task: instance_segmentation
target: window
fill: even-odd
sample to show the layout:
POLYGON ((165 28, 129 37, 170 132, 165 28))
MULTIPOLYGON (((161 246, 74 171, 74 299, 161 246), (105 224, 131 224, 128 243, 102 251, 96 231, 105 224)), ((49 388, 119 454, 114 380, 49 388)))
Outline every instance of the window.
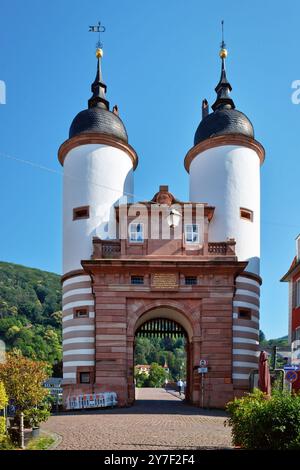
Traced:
POLYGON ((131 284, 139 285, 144 284, 144 277, 142 276, 131 276, 131 284))
POLYGON ((199 225, 195 224, 186 224, 185 227, 185 242, 188 243, 199 243, 199 225))
POLYGON ((131 223, 129 226, 129 238, 130 242, 143 242, 144 240, 144 231, 143 224, 139 223, 131 223))
POLYGON ((295 288, 295 306, 298 307, 300 306, 300 279, 296 281, 295 288))
POLYGON ((243 219, 245 219, 252 222, 253 220, 253 211, 249 210, 250 209, 240 208, 240 217, 243 219))
POLYGON ((81 206, 83 207, 74 208, 73 211, 73 220, 84 219, 89 218, 89 206, 81 206))
POLYGON ((185 285, 197 285, 197 277, 195 276, 186 276, 185 279, 185 285))
POLYGON ((240 308, 238 314, 238 316, 240 319, 251 320, 251 310, 249 309, 244 308, 240 308))
POLYGON ((88 308, 86 307, 81 307, 79 308, 75 308, 74 311, 74 318, 85 318, 89 316, 88 308))
POLYGON ((80 383, 85 384, 89 384, 90 382, 90 372, 80 372, 80 383))

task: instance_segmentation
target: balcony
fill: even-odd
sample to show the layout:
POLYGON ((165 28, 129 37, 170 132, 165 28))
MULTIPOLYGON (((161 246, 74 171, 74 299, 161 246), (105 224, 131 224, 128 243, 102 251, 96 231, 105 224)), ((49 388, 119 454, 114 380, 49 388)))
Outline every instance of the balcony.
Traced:
POLYGON ((117 240, 102 240, 95 237, 94 236, 93 243, 93 252, 92 259, 109 258, 111 259, 120 258, 121 254, 121 242, 117 240))
MULTIPOLYGON (((134 258, 136 257, 141 258, 145 256, 156 256, 155 252, 149 250, 148 242, 146 239, 144 243, 139 244, 140 252, 142 254, 137 254, 135 245, 128 244, 127 240, 102 240, 94 236, 93 243, 93 252, 92 259, 118 259, 122 257, 134 258)), ((225 242, 210 242, 194 251, 194 256, 199 257, 214 258, 226 256, 233 257, 235 256, 235 240, 231 239, 225 242)), ((186 249, 182 240, 177 240, 175 246, 173 239, 172 250, 174 247, 174 256, 191 256, 191 251, 186 249)), ((162 240, 158 256, 163 257, 166 255, 170 257, 170 253, 167 249, 165 254, 164 251, 164 246, 168 244, 169 240, 162 240)))
POLYGON ((208 245, 208 254, 218 256, 218 255, 223 256, 229 255, 230 256, 234 256, 235 254, 235 244, 236 244, 235 240, 229 240, 226 242, 209 242, 208 245))

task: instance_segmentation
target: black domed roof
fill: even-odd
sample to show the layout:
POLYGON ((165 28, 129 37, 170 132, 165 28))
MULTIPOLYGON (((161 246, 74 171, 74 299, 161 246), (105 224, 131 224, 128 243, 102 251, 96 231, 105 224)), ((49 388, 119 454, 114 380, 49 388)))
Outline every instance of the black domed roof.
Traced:
POLYGON ((71 124, 69 131, 69 139, 83 133, 93 133, 106 134, 128 143, 128 136, 124 125, 118 114, 118 107, 114 106, 112 113, 109 109, 109 103, 106 97, 106 92, 107 88, 102 78, 101 64, 101 60, 103 53, 102 49, 97 49, 96 53, 97 61, 97 67, 95 79, 91 86, 92 95, 88 102, 88 108, 78 113, 71 124))
POLYGON ((254 129, 252 124, 245 114, 235 109, 223 107, 221 107, 204 117, 197 128, 194 139, 194 145, 196 145, 202 141, 211 137, 228 134, 241 134, 249 137, 254 138, 254 129))
POLYGON ((127 133, 124 125, 121 119, 114 113, 104 108, 100 104, 79 112, 74 119, 70 127, 69 134, 69 139, 81 133, 98 133, 110 135, 127 143, 128 139, 127 133))
MULTIPOLYGON (((225 67, 225 58, 227 53, 224 47, 221 51, 220 56, 222 60, 220 79, 215 89, 217 96, 216 100, 212 106, 213 112, 209 114, 209 109, 207 100, 204 100, 202 106, 202 119, 196 131, 194 139, 194 145, 195 145, 209 138, 216 136, 232 134, 238 134, 253 138, 254 138, 254 129, 252 123, 245 114, 235 108, 234 102, 230 95, 232 88, 227 79, 225 67)), ((222 41, 222 47, 225 46, 224 41, 222 41)))

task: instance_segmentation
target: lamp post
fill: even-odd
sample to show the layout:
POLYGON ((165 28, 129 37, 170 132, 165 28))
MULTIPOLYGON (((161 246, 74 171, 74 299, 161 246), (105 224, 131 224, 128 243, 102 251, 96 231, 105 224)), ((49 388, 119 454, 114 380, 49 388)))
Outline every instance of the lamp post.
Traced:
POLYGON ((181 213, 175 209, 173 208, 171 208, 169 213, 167 217, 167 221, 169 226, 172 228, 174 228, 178 226, 180 222, 181 218, 181 213))

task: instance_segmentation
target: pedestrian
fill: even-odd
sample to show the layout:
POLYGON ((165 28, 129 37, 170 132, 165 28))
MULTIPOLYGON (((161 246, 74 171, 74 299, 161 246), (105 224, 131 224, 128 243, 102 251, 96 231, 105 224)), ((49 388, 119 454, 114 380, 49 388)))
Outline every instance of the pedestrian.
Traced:
POLYGON ((180 378, 177 383, 179 394, 180 395, 182 394, 183 388, 183 382, 180 378))

